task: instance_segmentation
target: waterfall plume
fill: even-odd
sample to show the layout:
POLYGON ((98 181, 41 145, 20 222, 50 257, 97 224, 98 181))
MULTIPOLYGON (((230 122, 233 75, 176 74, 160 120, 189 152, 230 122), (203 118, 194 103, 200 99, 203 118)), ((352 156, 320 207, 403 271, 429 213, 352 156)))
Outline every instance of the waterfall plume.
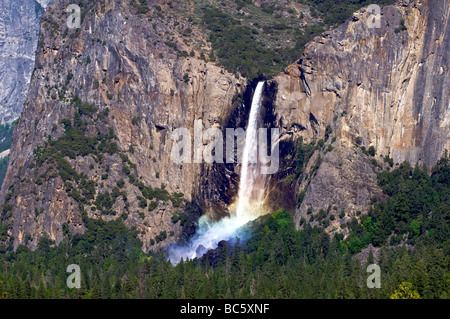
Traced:
POLYGON ((188 244, 184 246, 173 246, 169 249, 168 256, 172 263, 176 264, 182 259, 191 259, 202 256, 207 250, 216 248, 221 240, 230 240, 236 237, 240 237, 245 236, 245 231, 241 228, 247 223, 262 215, 262 203, 265 189, 264 188, 265 176, 260 173, 261 165, 258 161, 258 131, 261 121, 261 103, 263 90, 265 82, 263 81, 258 83, 253 95, 251 107, 246 131, 244 148, 242 156, 239 189, 237 202, 233 206, 236 210, 230 208, 232 213, 231 217, 227 217, 215 222, 209 222, 208 216, 202 216, 199 221, 199 228, 188 244))

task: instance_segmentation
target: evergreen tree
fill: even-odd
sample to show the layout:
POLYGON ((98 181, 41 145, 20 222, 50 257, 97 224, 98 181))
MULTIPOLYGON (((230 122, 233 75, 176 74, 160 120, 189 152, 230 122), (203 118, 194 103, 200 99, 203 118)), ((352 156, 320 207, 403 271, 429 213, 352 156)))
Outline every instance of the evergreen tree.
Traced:
POLYGON ((420 296, 417 291, 412 288, 412 284, 409 282, 402 282, 399 286, 399 287, 390 297, 390 299, 421 299, 420 296))

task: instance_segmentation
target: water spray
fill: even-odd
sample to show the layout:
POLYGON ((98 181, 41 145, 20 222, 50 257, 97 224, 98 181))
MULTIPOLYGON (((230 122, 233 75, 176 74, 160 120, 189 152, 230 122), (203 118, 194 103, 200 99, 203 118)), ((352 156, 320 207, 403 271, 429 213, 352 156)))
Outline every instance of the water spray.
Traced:
POLYGON ((238 198, 235 211, 231 217, 226 217, 216 222, 210 222, 207 216, 202 216, 199 221, 199 228, 188 244, 183 246, 172 246, 169 250, 168 257, 173 264, 179 263, 181 259, 192 259, 200 257, 209 250, 217 247, 220 241, 227 240, 231 240, 237 237, 241 238, 245 237, 245 229, 242 227, 247 223, 257 218, 263 214, 262 202, 265 191, 265 183, 266 175, 261 174, 261 164, 257 161, 258 147, 258 129, 261 124, 261 107, 262 95, 265 82, 263 81, 258 83, 253 96, 246 134, 242 162, 238 195, 238 198))

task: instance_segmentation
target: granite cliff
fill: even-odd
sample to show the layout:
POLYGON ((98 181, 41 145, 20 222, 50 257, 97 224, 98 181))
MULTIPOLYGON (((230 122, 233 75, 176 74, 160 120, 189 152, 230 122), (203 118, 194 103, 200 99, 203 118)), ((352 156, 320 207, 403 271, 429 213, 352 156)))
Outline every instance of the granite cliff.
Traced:
MULTIPOLYGON (((85 9, 80 29, 67 29, 65 9, 71 1, 55 1, 48 8, 42 22, 34 70, 29 95, 14 133, 9 166, 3 189, 8 206, 1 219, 8 221, 16 246, 25 242, 35 248, 39 237, 45 233, 49 238, 59 243, 63 236, 62 228, 65 223, 72 233, 84 232, 81 211, 86 207, 89 217, 103 216, 107 220, 121 216, 127 225, 138 229, 146 248, 158 247, 180 237, 181 228, 177 222, 181 202, 190 202, 199 192, 200 176, 206 174, 203 165, 185 164, 179 165, 172 162, 170 154, 172 144, 170 133, 174 128, 185 127, 192 130, 194 120, 201 119, 205 127, 223 124, 233 106, 233 97, 245 87, 246 80, 229 74, 220 68, 199 58, 204 49, 198 43, 205 39, 191 23, 191 32, 195 34, 196 41, 186 44, 175 29, 185 29, 189 26, 187 20, 156 14, 160 9, 151 8, 144 17, 136 13, 140 9, 127 2, 120 1, 85 2, 80 4, 85 9), (85 150, 74 154, 67 163, 76 170, 76 179, 61 177, 61 164, 55 165, 50 153, 36 161, 36 147, 50 148, 51 141, 57 143, 67 137, 64 132, 68 125, 75 128, 75 123, 68 124, 63 120, 79 115, 85 126, 83 135, 100 140, 108 134, 114 150, 100 151, 97 146, 93 156, 85 156, 85 150), (76 194, 89 194, 90 187, 96 200, 100 192, 108 199, 112 196, 112 204, 107 204, 108 212, 100 200, 96 205, 92 194, 81 199, 76 194), (94 189, 91 186, 79 190, 80 181, 92 181, 94 189), (187 58, 182 52, 192 52, 187 58), (156 199, 148 204, 147 199, 156 199)), ((208 184, 202 187, 204 193, 208 193, 208 184)))
POLYGON ((17 1, 2 1, 0 4, 0 122, 4 123, 16 120, 19 116, 26 98, 34 65, 35 52, 38 40, 40 19, 44 13, 46 7, 50 1, 22 0, 17 1))
MULTIPOLYGON (((372 197, 381 199, 382 195, 376 184, 376 173, 390 161, 395 164, 407 161, 432 167, 442 155, 445 149, 450 149, 449 85, 450 81, 449 61, 450 47, 449 5, 447 1, 401 1, 395 5, 382 7, 379 28, 369 28, 367 24, 370 13, 364 8, 354 13, 351 19, 334 30, 317 37, 308 45, 299 60, 273 79, 278 89, 274 106, 275 122, 284 132, 284 138, 295 139, 301 136, 308 140, 324 138, 328 128, 337 139, 337 143, 326 142, 323 151, 317 151, 311 161, 322 155, 321 164, 313 180, 298 182, 296 195, 303 189, 306 193, 294 214, 298 227, 302 217, 308 220, 322 210, 330 212, 331 206, 339 212, 345 211, 347 221, 360 212, 366 211, 372 197), (376 155, 373 159, 360 150, 366 150, 373 146, 376 155), (332 151, 326 152, 327 144, 333 144, 332 151)), ((339 229, 337 219, 328 229, 339 229)))
MULTIPOLYGON (((227 207, 235 198, 239 169, 237 165, 176 164, 169 158, 173 143, 170 136, 174 128, 185 127, 192 133, 195 120, 202 119, 203 128, 244 126, 250 98, 256 82, 228 72, 209 59, 211 51, 204 29, 188 17, 194 6, 191 2, 162 1, 144 7, 141 1, 80 1, 82 23, 79 29, 67 29, 65 8, 73 1, 57 0, 49 6, 42 22, 35 67, 27 100, 15 129, 9 166, 1 194, 3 201, 1 219, 8 227, 9 244, 13 249, 24 243, 34 249, 43 233, 59 244, 67 230, 73 233, 85 232, 84 218, 122 219, 127 226, 137 228, 145 250, 156 250, 189 234, 201 213, 216 217, 228 214, 227 207)), ((346 231, 338 227, 340 223, 365 213, 371 201, 384 199, 376 180, 376 172, 406 160, 432 166, 449 146, 449 26, 449 6, 445 0, 425 1, 418 0, 382 7, 381 28, 367 28, 368 13, 363 8, 344 24, 315 38, 299 56, 299 60, 267 82, 264 99, 265 125, 281 129, 281 170, 269 179, 267 204, 272 210, 284 208, 294 213, 297 228, 306 222, 317 223, 317 215, 344 212, 343 217, 326 226, 329 231, 346 231)))

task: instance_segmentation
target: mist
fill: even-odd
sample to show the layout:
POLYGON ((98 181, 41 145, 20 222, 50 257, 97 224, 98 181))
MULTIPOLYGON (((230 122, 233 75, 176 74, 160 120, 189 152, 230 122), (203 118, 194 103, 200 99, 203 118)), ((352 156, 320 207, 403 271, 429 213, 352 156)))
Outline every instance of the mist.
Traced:
POLYGON ((199 227, 196 233, 187 245, 175 245, 171 247, 168 252, 168 258, 173 264, 177 264, 182 260, 198 258, 211 249, 215 249, 222 240, 228 241, 239 237, 242 241, 248 236, 244 226, 247 223, 259 217, 263 212, 262 208, 263 198, 265 191, 265 184, 266 176, 261 173, 262 164, 257 160, 258 144, 258 128, 260 125, 260 114, 262 95, 265 82, 263 81, 258 83, 253 96, 246 133, 245 143, 240 178, 238 197, 236 205, 231 205, 236 209, 229 209, 233 212, 230 217, 226 217, 216 222, 211 222, 206 215, 202 216, 199 220, 199 227))

